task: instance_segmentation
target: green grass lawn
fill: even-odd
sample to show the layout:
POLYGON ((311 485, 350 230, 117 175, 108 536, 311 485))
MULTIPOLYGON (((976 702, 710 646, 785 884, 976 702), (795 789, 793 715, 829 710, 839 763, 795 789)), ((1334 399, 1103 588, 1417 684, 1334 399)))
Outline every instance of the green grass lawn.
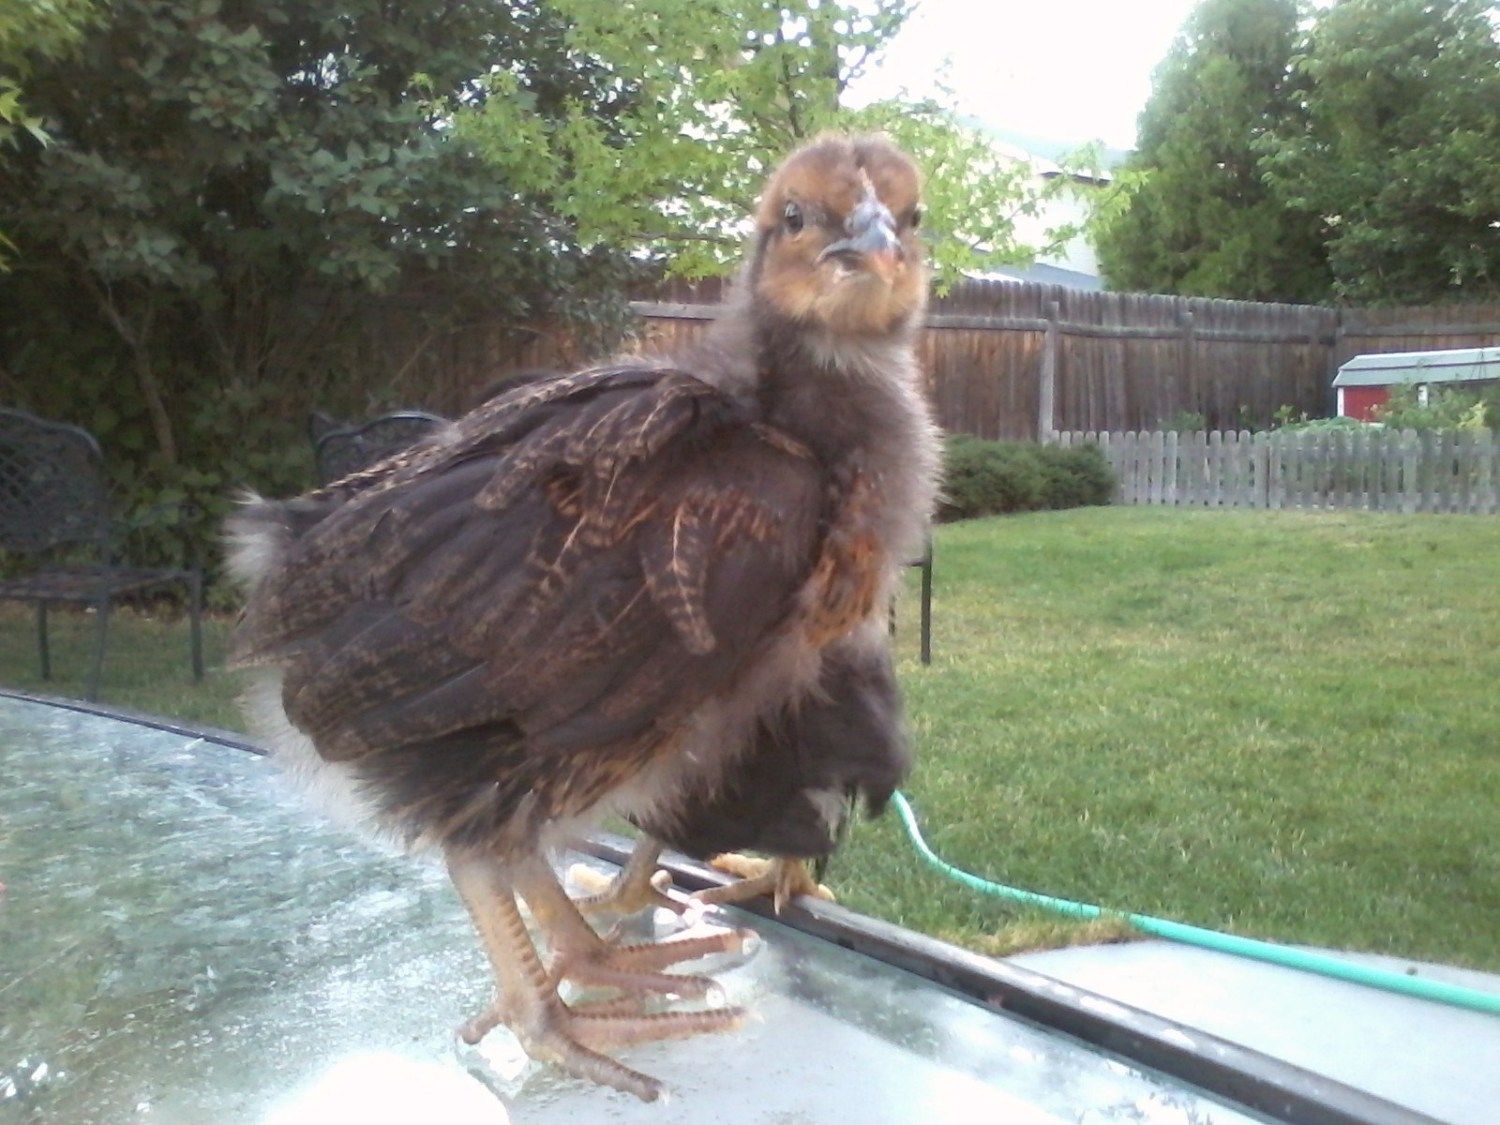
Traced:
MULTIPOLYGON (((223 667, 231 621, 227 615, 206 616, 203 622, 205 677, 201 684, 193 683, 189 655, 188 626, 185 615, 135 613, 118 608, 112 613, 100 703, 235 730, 244 729, 236 702, 244 677, 223 667)), ((33 610, 11 602, 0 605, 0 685, 37 693, 82 698, 93 644, 93 617, 56 607, 48 614, 52 680, 40 679, 33 610)))
MULTIPOLYGON (((978 521, 941 528, 937 543, 934 664, 916 662, 915 599, 903 606, 898 646, 920 763, 907 788, 933 846, 953 863, 1012 885, 1276 940, 1378 951, 1500 969, 1500 520, 1482 517, 1198 511, 1112 507, 978 521)), ((828 878, 847 905, 993 953, 1110 933, 1109 926, 1080 930, 948 884, 918 861, 893 816, 857 828, 828 878)), ((236 677, 217 669, 226 623, 209 626, 210 677, 201 688, 190 684, 184 624, 122 616, 105 677, 107 701, 234 728, 236 677)), ((30 615, 10 611, 0 618, 0 682, 38 690, 30 615)), ((52 692, 78 692, 86 662, 84 621, 58 620, 52 692)))

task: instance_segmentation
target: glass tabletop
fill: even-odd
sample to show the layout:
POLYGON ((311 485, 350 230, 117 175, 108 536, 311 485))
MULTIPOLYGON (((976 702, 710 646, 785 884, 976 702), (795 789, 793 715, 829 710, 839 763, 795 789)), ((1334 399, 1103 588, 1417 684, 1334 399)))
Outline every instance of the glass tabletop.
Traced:
POLYGON ((267 760, 200 738, 39 703, 0 698, 0 1047, 0 1121, 322 1122, 351 1113, 364 1120, 694 1122, 1078 1121, 1215 1122, 1249 1119, 1193 1089, 1027 1022, 977 1005, 926 980, 757 916, 730 911, 704 923, 751 926, 765 939, 751 957, 701 963, 755 1017, 742 1031, 628 1050, 622 1058, 668 1084, 670 1100, 649 1106, 529 1063, 503 1028, 468 1048, 453 1030, 488 1000, 491 978, 465 915, 440 867, 373 850, 305 811, 267 760))

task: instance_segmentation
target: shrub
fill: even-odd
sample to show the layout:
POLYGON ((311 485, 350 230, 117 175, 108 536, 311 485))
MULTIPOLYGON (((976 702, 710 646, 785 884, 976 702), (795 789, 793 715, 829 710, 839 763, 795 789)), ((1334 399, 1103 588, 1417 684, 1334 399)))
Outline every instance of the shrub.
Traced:
POLYGON ((1044 483, 1038 462, 1015 444, 985 441, 966 435, 954 435, 947 440, 944 459, 943 496, 940 514, 941 519, 962 519, 983 515, 1032 510, 1040 507, 1044 483))
POLYGON ((1377 410, 1378 421, 1393 429, 1409 429, 1421 431, 1472 430, 1500 427, 1500 387, 1487 387, 1481 390, 1472 390, 1461 387, 1430 386, 1426 404, 1420 402, 1416 386, 1392 387, 1389 401, 1377 410))
POLYGON ((1276 426, 1274 433, 1322 433, 1348 431, 1353 432, 1365 429, 1368 424, 1353 418, 1341 417, 1318 419, 1304 419, 1276 426))
POLYGON ((946 440, 943 486, 938 518, 944 522, 988 515, 1108 503, 1116 483, 1102 454, 1094 447, 1067 449, 1026 443, 989 441, 957 433, 946 440))
POLYGON ((1202 413, 1180 410, 1161 425, 1161 430, 1171 432, 1192 432, 1203 431, 1208 428, 1206 418, 1202 413))
POLYGON ((1114 475, 1101 451, 1093 445, 1071 448, 1040 446, 1035 449, 1046 480, 1044 495, 1046 509, 1055 509, 1107 504, 1111 501, 1116 483, 1114 475))

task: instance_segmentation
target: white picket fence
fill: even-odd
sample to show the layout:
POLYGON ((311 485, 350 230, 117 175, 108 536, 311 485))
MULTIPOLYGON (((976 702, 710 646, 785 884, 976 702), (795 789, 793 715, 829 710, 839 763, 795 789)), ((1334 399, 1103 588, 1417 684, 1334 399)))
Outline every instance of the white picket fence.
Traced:
POLYGON ((1103 452, 1119 480, 1117 503, 1189 506, 1271 508, 1355 509, 1401 512, 1500 513, 1500 441, 1494 431, 1463 431, 1438 434, 1368 428, 1359 431, 1315 432, 1074 432, 1055 435, 1060 446, 1094 444, 1103 452))

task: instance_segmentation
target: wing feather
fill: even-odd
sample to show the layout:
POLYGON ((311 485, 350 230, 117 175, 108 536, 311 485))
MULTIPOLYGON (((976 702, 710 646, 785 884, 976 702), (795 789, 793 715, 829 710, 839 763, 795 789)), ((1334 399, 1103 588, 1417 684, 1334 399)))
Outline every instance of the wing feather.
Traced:
POLYGON ((732 680, 790 617, 818 555, 826 490, 820 467, 802 448, 754 424, 718 390, 679 371, 604 369, 521 388, 461 420, 450 440, 371 477, 361 491, 342 481, 342 503, 294 541, 283 564, 254 591, 236 642, 240 656, 286 667, 283 699, 289 718, 310 735, 325 759, 360 761, 412 833, 489 831, 511 814, 554 815, 618 784, 670 739, 674 726, 732 680), (491 797, 472 805, 477 777, 491 797))

